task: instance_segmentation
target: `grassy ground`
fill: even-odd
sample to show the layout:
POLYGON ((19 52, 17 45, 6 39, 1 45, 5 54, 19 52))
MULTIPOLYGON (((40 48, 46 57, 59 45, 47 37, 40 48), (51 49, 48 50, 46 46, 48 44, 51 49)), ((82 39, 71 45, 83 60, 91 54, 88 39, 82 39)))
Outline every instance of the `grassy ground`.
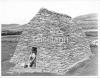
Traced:
MULTIPOLYGON (((92 57, 91 56, 91 60, 89 60, 79 64, 79 65, 75 67, 68 72, 67 71, 66 76, 92 76, 97 75, 97 58, 98 54, 97 51, 98 53, 98 48, 95 46, 96 47, 92 46, 91 49, 92 53, 96 55, 92 57)), ((2 51, 2 56, 1 54, 2 58, 2 64, 1 62, 2 66, 2 75, 4 76, 11 75, 6 73, 6 72, 9 68, 14 66, 14 64, 9 63, 9 61, 13 54, 15 50, 17 43, 17 41, 2 41, 2 47, 1 45, 2 51)), ((23 76, 53 76, 56 74, 44 73, 26 73, 22 74, 19 75, 23 76)), ((18 75, 20 74, 13 74, 10 76, 14 75, 12 76, 18 75)))

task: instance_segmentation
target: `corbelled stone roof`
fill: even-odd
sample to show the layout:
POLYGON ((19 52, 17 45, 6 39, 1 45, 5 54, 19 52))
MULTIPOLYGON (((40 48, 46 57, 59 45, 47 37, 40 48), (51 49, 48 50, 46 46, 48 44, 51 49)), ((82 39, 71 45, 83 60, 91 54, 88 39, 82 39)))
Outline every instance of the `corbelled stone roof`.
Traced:
MULTIPOLYGON (((76 64, 83 60, 88 58, 91 54, 91 53, 88 40, 85 38, 85 34, 81 31, 81 29, 77 27, 73 21, 72 21, 70 16, 63 14, 58 13, 50 11, 46 9, 40 9, 40 10, 36 15, 27 25, 28 29, 24 31, 23 32, 21 36, 15 51, 14 55, 11 59, 10 61, 15 63, 18 69, 18 65, 20 68, 20 64, 23 63, 29 63, 29 58, 31 51, 32 47, 37 47, 38 51, 37 50, 36 61, 36 67, 35 71, 33 66, 32 70, 33 68, 33 71, 30 72, 34 72, 37 71, 38 73, 37 69, 40 69, 42 73, 43 72, 56 73, 61 74, 65 74, 66 72, 67 71, 76 64), (38 41, 43 39, 47 39, 46 41, 44 40, 42 42, 38 41), (58 39, 58 41, 55 41, 54 43, 54 39, 58 39), (64 38, 64 42, 63 40, 64 38)), ((27 71, 22 71, 24 72, 28 71, 26 70, 27 71)), ((14 71, 16 71, 15 68, 14 71)))

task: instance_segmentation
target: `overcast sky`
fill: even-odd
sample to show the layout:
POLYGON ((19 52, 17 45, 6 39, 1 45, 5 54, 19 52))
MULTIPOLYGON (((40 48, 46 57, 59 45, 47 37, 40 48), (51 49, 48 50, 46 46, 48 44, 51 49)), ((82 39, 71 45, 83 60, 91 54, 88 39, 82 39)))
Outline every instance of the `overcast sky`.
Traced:
POLYGON ((2 15, 2 24, 9 24, 14 23, 21 24, 25 24, 29 22, 39 10, 41 8, 48 8, 46 9, 51 10, 57 12, 66 14, 72 16, 70 17, 75 17, 77 16, 86 14, 91 13, 98 13, 99 1, 100 0, 3 0, 1 1, 2 5, 1 3, 2 15))

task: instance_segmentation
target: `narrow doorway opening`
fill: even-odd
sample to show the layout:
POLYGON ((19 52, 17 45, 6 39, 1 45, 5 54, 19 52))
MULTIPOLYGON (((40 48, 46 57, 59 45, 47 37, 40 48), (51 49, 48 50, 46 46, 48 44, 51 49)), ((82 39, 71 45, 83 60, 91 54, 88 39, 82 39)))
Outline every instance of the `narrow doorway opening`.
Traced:
POLYGON ((37 47, 32 47, 31 49, 31 53, 29 57, 30 62, 28 63, 30 64, 26 64, 25 63, 24 68, 32 67, 36 67, 36 59, 37 51, 37 47))
POLYGON ((37 51, 37 47, 32 47, 32 52, 31 50, 32 54, 30 58, 31 62, 30 63, 30 67, 34 67, 32 66, 36 67, 36 59, 37 51))

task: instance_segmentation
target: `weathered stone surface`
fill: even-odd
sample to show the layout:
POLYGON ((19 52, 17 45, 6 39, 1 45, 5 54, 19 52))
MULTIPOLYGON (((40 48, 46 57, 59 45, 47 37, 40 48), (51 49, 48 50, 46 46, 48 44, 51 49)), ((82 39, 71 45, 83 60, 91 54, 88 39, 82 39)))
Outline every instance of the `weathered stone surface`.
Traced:
MULTIPOLYGON (((41 69, 41 72, 46 72, 53 73, 64 74, 72 67, 77 63, 86 58, 90 56, 91 54, 90 48, 89 45, 90 44, 88 40, 85 37, 85 33, 83 32, 82 31, 80 27, 76 27, 78 26, 72 21, 71 17, 66 15, 57 13, 55 12, 49 11, 45 9, 41 9, 37 15, 26 25, 29 26, 28 29, 25 29, 22 34, 20 38, 19 42, 16 48, 16 50, 13 57, 12 57, 10 61, 13 62, 14 62, 19 68, 21 63, 29 61, 29 56, 31 53, 31 48, 35 46, 36 48, 37 46, 36 64, 36 68, 32 67, 33 71, 31 72, 39 72, 36 70, 41 69)), ((16 71, 15 69, 12 71, 16 71)), ((24 71, 25 72, 28 70, 24 71)))

